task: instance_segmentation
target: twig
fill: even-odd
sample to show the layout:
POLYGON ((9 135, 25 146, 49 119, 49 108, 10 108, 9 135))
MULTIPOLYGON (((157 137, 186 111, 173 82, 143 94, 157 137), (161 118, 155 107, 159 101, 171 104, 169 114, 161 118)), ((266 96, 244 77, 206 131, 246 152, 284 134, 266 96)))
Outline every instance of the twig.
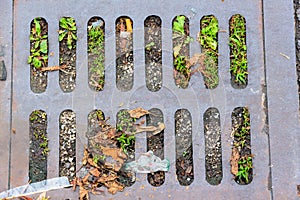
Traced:
POLYGON ((55 71, 67 68, 67 65, 64 65, 60 66, 53 66, 45 67, 41 68, 42 73, 43 72, 48 71, 55 71))

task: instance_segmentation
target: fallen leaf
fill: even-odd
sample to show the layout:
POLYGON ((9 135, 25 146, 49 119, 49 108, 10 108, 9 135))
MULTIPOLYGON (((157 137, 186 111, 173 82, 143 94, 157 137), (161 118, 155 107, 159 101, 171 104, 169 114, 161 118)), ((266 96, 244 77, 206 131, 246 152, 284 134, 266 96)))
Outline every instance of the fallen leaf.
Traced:
POLYGON ((239 152, 237 148, 233 148, 232 151, 230 162, 231 168, 231 172, 234 176, 235 175, 238 173, 238 161, 240 157, 239 152))
POLYGON ((80 200, 88 200, 89 198, 89 191, 84 188, 85 187, 80 187, 79 190, 79 194, 80 200))
POLYGON ((114 194, 119 191, 123 191, 124 187, 122 184, 115 181, 112 181, 105 183, 105 185, 108 189, 108 192, 112 194, 114 194))
POLYGON ((82 164, 85 165, 87 164, 89 156, 89 153, 86 147, 85 147, 84 151, 84 155, 82 160, 82 164))
POLYGON ((26 196, 25 196, 18 197, 22 200, 34 200, 31 198, 26 196))
POLYGON ((148 111, 144 109, 139 107, 139 108, 134 109, 127 112, 130 114, 130 117, 135 118, 139 118, 147 114, 149 114, 149 113, 148 111))
POLYGON ((181 49, 182 44, 181 46, 181 44, 176 46, 173 48, 173 52, 175 58, 176 57, 178 56, 181 49))
POLYGON ((106 156, 110 156, 115 160, 119 162, 124 163, 124 161, 127 157, 127 156, 123 151, 121 148, 113 148, 101 146, 100 147, 104 155, 105 154, 106 156))
POLYGON ((96 177, 100 177, 100 173, 101 174, 97 168, 93 168, 95 169, 91 169, 89 172, 90 174, 96 177))
POLYGON ((159 123, 158 126, 137 126, 135 127, 136 129, 135 133, 146 132, 152 132, 153 135, 155 135, 159 133, 163 130, 165 129, 165 127, 164 123, 159 123))

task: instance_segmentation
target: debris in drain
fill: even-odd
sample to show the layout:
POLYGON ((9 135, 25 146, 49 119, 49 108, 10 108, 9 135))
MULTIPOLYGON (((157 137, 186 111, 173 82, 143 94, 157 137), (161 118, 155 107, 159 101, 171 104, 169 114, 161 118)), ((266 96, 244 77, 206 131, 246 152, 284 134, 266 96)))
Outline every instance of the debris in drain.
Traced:
POLYGON ((7 77, 7 72, 5 64, 3 60, 0 62, 0 79, 1 81, 5 81, 7 77))
POLYGON ((59 189, 68 187, 72 187, 71 186, 67 177, 58 177, 50 179, 30 184, 25 185, 8 190, 1 193, 0 194, 0 198, 9 199, 15 198, 43 192, 51 190, 59 189))
MULTIPOLYGON (((74 191, 78 185, 79 187, 79 191, 80 199, 89 199, 89 193, 98 194, 104 193, 104 190, 99 190, 102 186, 106 187, 109 193, 114 194, 125 189, 128 183, 124 183, 124 179, 134 180, 135 178, 134 174, 135 170, 129 170, 127 166, 133 166, 135 162, 138 165, 142 165, 146 162, 148 165, 152 163, 152 168, 147 168, 152 172, 159 170, 167 171, 169 168, 169 161, 165 160, 162 160, 149 152, 144 155, 148 155, 148 162, 146 158, 131 162, 130 154, 127 149, 134 143, 136 131, 152 131, 154 135, 159 130, 159 132, 164 129, 164 124, 162 123, 155 126, 146 126, 141 129, 141 124, 145 123, 137 120, 146 114, 150 114, 151 113, 141 107, 130 111, 122 110, 118 116, 118 117, 126 120, 116 128, 106 122, 109 120, 102 117, 97 119, 99 129, 97 129, 97 133, 92 136, 88 137, 88 142, 89 146, 85 148, 81 167, 77 174, 76 178, 72 182, 74 191)), ((146 165, 144 170, 141 171, 146 171, 146 165)))
POLYGON ((159 171, 169 171, 170 164, 169 160, 166 159, 162 160, 158 157, 153 154, 153 151, 148 151, 147 153, 141 154, 140 158, 137 160, 126 164, 125 169, 125 170, 130 171, 132 171, 138 173, 151 173, 159 171))
POLYGON ((43 67, 39 70, 43 72, 48 71, 55 71, 67 68, 67 65, 63 65, 59 66, 55 66, 43 67))

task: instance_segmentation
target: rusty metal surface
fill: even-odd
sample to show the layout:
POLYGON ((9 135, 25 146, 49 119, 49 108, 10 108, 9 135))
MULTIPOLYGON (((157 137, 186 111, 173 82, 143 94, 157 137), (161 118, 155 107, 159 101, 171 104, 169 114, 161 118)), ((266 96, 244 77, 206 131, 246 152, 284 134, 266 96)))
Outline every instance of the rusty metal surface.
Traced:
POLYGON ((268 86, 269 118, 270 145, 272 165, 272 182, 274 199, 297 199, 297 187, 300 183, 300 150, 299 141, 300 137, 299 120, 299 101, 296 70, 295 69, 296 64, 295 51, 295 42, 294 21, 294 14, 293 1, 276 1, 264 0, 264 7, 265 37, 265 46, 267 81, 268 86), (282 56, 286 54, 289 58, 282 56))
MULTIPOLYGON (((179 1, 162 2, 157 0, 147 1, 98 1, 90 0, 84 1, 68 0, 62 1, 14 0, 13 65, 11 69, 11 49, 6 49, 5 59, 7 59, 8 75, 13 68, 13 92, 12 113, 9 112, 10 96, 10 76, 6 82, 0 82, 1 106, 1 126, 6 127, 7 131, 0 130, 0 140, 9 144, 9 120, 12 115, 12 127, 17 132, 11 135, 12 146, 11 151, 11 178, 0 184, 0 190, 8 185, 9 180, 11 187, 26 184, 28 180, 29 152, 29 116, 32 110, 43 109, 48 114, 48 132, 50 153, 48 157, 48 178, 58 177, 59 163, 59 114, 68 108, 76 112, 77 130, 76 160, 78 168, 83 154, 83 145, 87 143, 85 135, 87 128, 87 115, 95 108, 100 109, 115 122, 115 117, 121 103, 125 104, 122 108, 133 108, 141 106, 147 109, 158 107, 163 113, 166 126, 165 133, 165 157, 171 161, 170 171, 166 175, 165 183, 159 187, 153 187, 147 182, 146 175, 138 175, 138 180, 133 186, 114 196, 108 194, 102 197, 92 197, 92 199, 183 199, 271 199, 272 195, 268 187, 272 182, 273 186, 274 199, 285 199, 285 190, 291 200, 296 197, 296 183, 299 178, 299 151, 296 134, 299 130, 299 123, 294 52, 294 34, 278 28, 282 23, 280 17, 286 16, 284 25, 287 30, 293 30, 292 4, 277 2, 273 9, 274 2, 246 0, 242 2, 238 0, 226 1, 217 0, 209 1, 185 1, 184 5, 179 1), (189 88, 183 90, 176 87, 173 80, 172 41, 172 19, 180 13, 190 17, 190 35, 196 37, 200 27, 200 19, 205 15, 213 14, 218 19, 220 30, 226 30, 219 33, 219 68, 220 84, 215 90, 205 89, 202 77, 197 75, 192 77, 189 88), (49 59, 49 66, 57 65, 59 60, 58 27, 59 19, 64 16, 74 17, 78 28, 76 89, 70 93, 62 93, 58 81, 58 72, 48 73, 48 86, 45 93, 35 94, 30 89, 29 66, 26 61, 29 53, 29 33, 31 20, 38 16, 46 19, 48 23, 49 51, 54 53, 49 59), (231 114, 234 108, 247 105, 251 114, 252 152, 254 156, 254 179, 249 185, 239 185, 235 183, 230 172, 231 138, 231 114), (133 90, 122 92, 116 88, 115 67, 115 20, 121 15, 128 15, 134 22, 133 36, 135 73, 133 90), (175 164, 175 148, 174 113, 181 108, 187 109, 191 112, 193 126, 194 182, 188 187, 180 186, 176 179, 175 164), (245 17, 247 25, 247 53, 249 65, 249 80, 247 88, 240 90, 232 88, 230 81, 228 36, 230 16, 238 13, 245 17), (92 92, 88 85, 86 30, 88 20, 94 16, 101 16, 105 21, 106 84, 103 92, 92 92), (144 20, 151 15, 158 15, 162 20, 163 74, 163 88, 157 92, 150 92, 145 85, 144 44, 144 20), (203 114, 210 107, 216 107, 220 113, 222 138, 223 179, 220 185, 212 186, 205 181, 205 164, 203 114), (272 166, 272 179, 269 183, 269 151, 268 136, 265 130, 265 124, 264 91, 262 85, 265 81, 265 67, 266 67, 270 133, 272 166), (263 19, 265 23, 266 64, 264 62, 264 48, 263 19), (290 55, 290 61, 283 57, 280 53, 290 55), (264 5, 264 20, 261 6, 264 5), (285 38, 291 38, 287 43, 285 38)), ((69 189, 48 192, 52 199, 78 199, 78 192, 73 192, 69 189)), ((136 140, 136 155, 146 151, 146 136, 142 133, 136 140)), ((0 175, 7 177, 8 164, 0 163, 0 175)), ((192 43, 190 55, 200 52, 199 44, 192 43)), ((0 152, 1 160, 8 159, 8 153, 0 152)), ((8 38, 13 37, 1 27, 0 33, 5 32, 8 38)), ((5 22, 8 27, 12 24, 10 17, 5 22)), ((12 12, 11 4, 7 3, 8 12, 12 12)), ((9 17, 1 11, 0 17, 9 17)), ((9 146, 0 143, 7 151, 9 146)))
POLYGON ((11 48, 12 50, 12 4, 10 0, 4 0, 0 2, 0 17, 1 21, 0 26, 0 61, 4 61, 6 67, 7 73, 7 79, 4 81, 0 81, 0 142, 0 160, 1 158, 0 167, 0 175, 1 179, 0 184, 0 192, 8 188, 9 161, 9 157, 10 133, 10 121, 11 113, 10 115, 11 97, 11 64, 12 58, 11 60, 12 53, 11 48))

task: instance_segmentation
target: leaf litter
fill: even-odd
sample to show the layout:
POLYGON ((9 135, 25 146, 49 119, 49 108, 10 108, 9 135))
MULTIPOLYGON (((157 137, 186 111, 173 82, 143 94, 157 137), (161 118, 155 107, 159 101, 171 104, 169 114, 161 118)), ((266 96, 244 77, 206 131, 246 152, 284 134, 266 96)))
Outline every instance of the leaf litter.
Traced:
POLYGON ((105 187, 109 193, 114 194, 118 192, 122 192, 126 186, 120 181, 120 177, 132 177, 133 172, 125 169, 126 162, 128 158, 127 153, 120 145, 118 138, 125 134, 135 136, 135 134, 147 131, 155 135, 161 132, 165 127, 165 123, 158 123, 157 126, 142 126, 145 121, 135 121, 146 115, 151 114, 149 111, 139 107, 128 111, 130 118, 134 119, 132 123, 133 129, 129 133, 124 130, 117 129, 113 126, 107 123, 108 120, 98 118, 98 124, 100 128, 96 135, 88 138, 88 147, 85 146, 81 169, 78 170, 76 178, 72 182, 74 192, 78 186, 79 188, 79 200, 88 200, 91 192, 93 194, 104 194, 104 190, 100 189, 101 187, 105 187))

